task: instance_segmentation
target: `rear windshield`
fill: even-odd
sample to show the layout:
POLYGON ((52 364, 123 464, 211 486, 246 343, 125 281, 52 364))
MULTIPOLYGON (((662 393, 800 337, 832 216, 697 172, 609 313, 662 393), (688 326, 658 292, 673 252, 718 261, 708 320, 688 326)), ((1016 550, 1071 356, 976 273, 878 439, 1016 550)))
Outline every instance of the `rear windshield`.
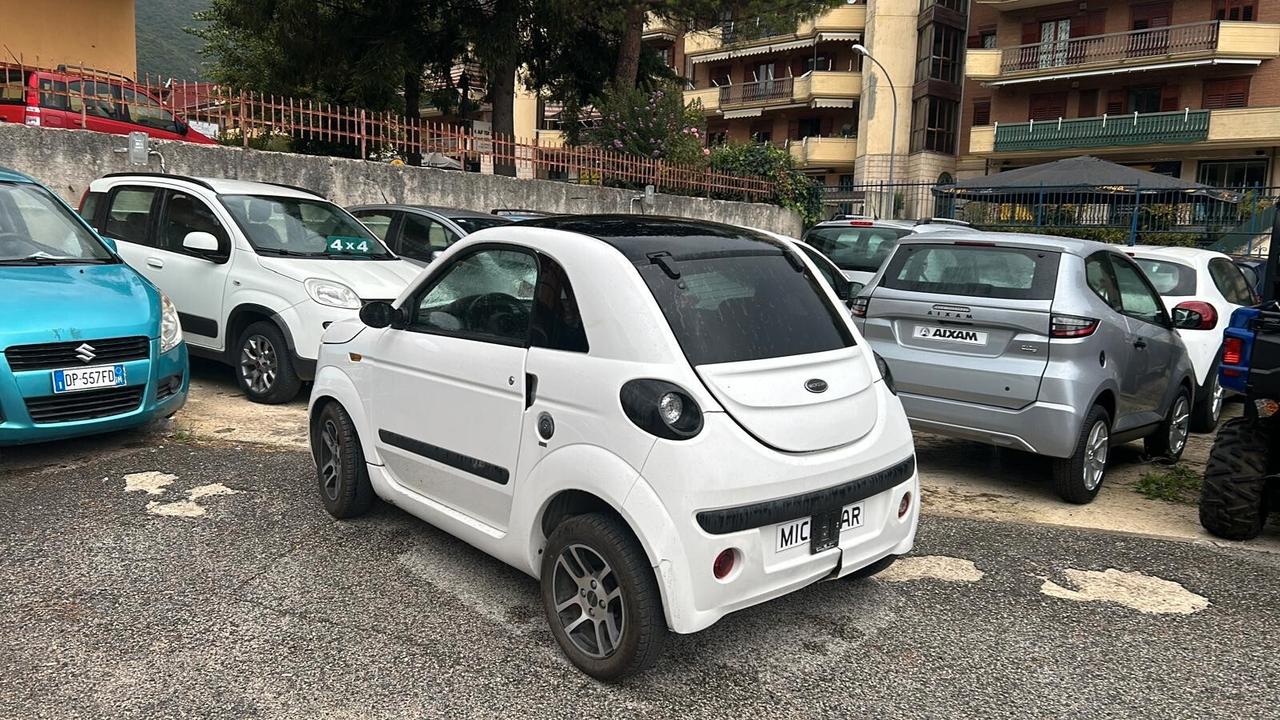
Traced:
POLYGON ((799 271, 780 251, 758 254, 694 258, 669 261, 669 266, 680 275, 673 279, 658 264, 642 265, 638 269, 652 292, 690 363, 694 366, 799 355, 828 351, 853 346, 853 336, 810 272, 799 271))
POLYGON ((1196 273, 1191 267, 1168 261, 1139 258, 1132 258, 1151 282, 1159 294, 1163 296, 1190 296, 1196 293, 1196 273))
POLYGON ((468 234, 484 229, 512 224, 511 220, 506 218, 495 216, 488 217, 474 216, 459 216, 450 218, 450 219, 468 234))
POLYGON ((804 241, 824 254, 839 268, 847 271, 876 272, 893 251, 899 239, 910 233, 907 229, 883 227, 826 226, 813 228, 804 236, 804 241))
POLYGON ((903 247, 892 259, 881 282, 884 287, 919 292, 965 296, 1031 300, 1053 299, 1060 257, 1057 252, 1003 247, 967 245, 921 245, 911 244, 903 247))

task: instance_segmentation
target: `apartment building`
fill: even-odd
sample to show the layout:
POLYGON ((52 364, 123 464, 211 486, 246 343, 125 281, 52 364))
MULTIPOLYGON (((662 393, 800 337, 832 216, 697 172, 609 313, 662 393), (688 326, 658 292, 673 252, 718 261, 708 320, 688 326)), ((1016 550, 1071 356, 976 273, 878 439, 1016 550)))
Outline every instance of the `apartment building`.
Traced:
POLYGON ((798 166, 831 188, 889 181, 891 156, 894 182, 931 182, 954 171, 959 129, 968 0, 871 0, 867 3, 849 2, 795 26, 774 27, 753 18, 734 18, 709 31, 686 34, 683 44, 683 73, 691 85, 685 100, 700 102, 706 115, 711 142, 769 142, 788 148, 798 166), (866 45, 878 66, 853 49, 854 44, 866 45))
POLYGON ((66 0, 56 3, 43 3, 26 0, 0 0, 0 62, 25 64, 46 67, 55 67, 59 65, 82 66, 133 78, 137 70, 135 15, 135 0, 66 0))
POLYGON ((962 176, 985 174, 1069 156, 1091 153, 1113 161, 1211 185, 1240 187, 1280 185, 1277 151, 1280 136, 1280 0, 1170 0, 1131 2, 1116 0, 973 0, 969 31, 959 171, 962 176))

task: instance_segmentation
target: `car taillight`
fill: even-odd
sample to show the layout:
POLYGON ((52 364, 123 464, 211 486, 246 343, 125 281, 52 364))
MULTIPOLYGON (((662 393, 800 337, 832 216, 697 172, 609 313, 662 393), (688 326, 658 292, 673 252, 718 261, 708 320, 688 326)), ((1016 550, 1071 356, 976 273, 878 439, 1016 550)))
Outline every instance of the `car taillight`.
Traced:
POLYGON ((1078 338, 1090 336, 1099 328, 1099 320, 1075 316, 1055 314, 1051 316, 1050 337, 1055 338, 1078 338))
POLYGON ((737 552, 734 549, 730 548, 724 550, 718 554, 713 563, 713 574, 716 579, 721 580, 725 579, 733 571, 736 561, 737 552))
POLYGON ((1218 322, 1218 314, 1215 308, 1211 304, 1200 301, 1189 301, 1178 304, 1175 308, 1175 312, 1179 309, 1197 313, 1201 318, 1200 324, 1193 329, 1202 330, 1211 330, 1215 329, 1218 322))
POLYGON ((1244 350, 1244 341, 1239 338, 1229 337, 1225 339, 1221 363, 1228 366, 1237 366, 1242 363, 1244 350))
POLYGON ((874 225, 873 221, 858 220, 854 220, 849 222, 850 225, 856 227, 873 227, 874 225))
POLYGON ((860 296, 850 301, 849 305, 851 314, 855 317, 860 318, 866 318, 868 310, 870 297, 860 296))

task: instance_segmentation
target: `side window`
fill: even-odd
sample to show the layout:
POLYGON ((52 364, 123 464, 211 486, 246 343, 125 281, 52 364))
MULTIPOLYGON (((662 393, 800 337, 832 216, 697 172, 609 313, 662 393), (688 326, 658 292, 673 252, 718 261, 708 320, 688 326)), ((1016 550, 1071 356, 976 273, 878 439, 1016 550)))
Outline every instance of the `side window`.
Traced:
POLYGON ((1085 260, 1087 284, 1094 293, 1116 312, 1124 312, 1120 300, 1120 293, 1110 267, 1106 253, 1096 253, 1085 260))
POLYGON ((478 251, 453 262, 417 299, 410 328, 419 331, 511 345, 528 345, 530 322, 538 276, 538 265, 534 255, 524 251, 492 248, 478 251))
POLYGON ((68 87, 66 82, 42 77, 38 79, 39 89, 39 103, 41 107, 66 111, 69 107, 68 87))
POLYGON ((100 230, 106 235, 119 240, 144 245, 150 245, 149 227, 153 204, 159 190, 154 188, 141 188, 121 187, 111 193, 105 219, 100 230))
POLYGON ((1238 305, 1247 306, 1254 304, 1254 297, 1247 280, 1238 267, 1231 261, 1221 258, 1215 258, 1209 262, 1209 272, 1216 286, 1228 302, 1238 305))
POLYGON ((68 82, 69 100, 69 109, 74 112, 80 112, 82 108, 87 115, 116 120, 123 119, 119 105, 120 93, 120 88, 104 82, 84 81, 76 81, 68 82))
POLYGON ((104 193, 96 192, 91 192, 86 194, 78 212, 85 221, 96 228, 97 224, 97 215, 102 201, 104 197, 104 193))
POLYGON ((373 233, 377 238, 385 243, 388 242, 388 234, 393 218, 393 214, 389 211, 371 210, 355 211, 353 215, 373 233))
POLYGON ((230 245, 228 236, 225 229, 209 207, 201 200, 187 193, 178 191, 170 191, 159 225, 158 247, 180 253, 189 253, 183 246, 183 241, 188 234, 194 232, 205 232, 214 236, 218 241, 218 255, 224 259, 229 255, 230 245))
POLYGON ((172 114, 162 107, 160 103, 146 95, 131 88, 122 88, 122 96, 129 120, 134 123, 150 128, 176 133, 178 129, 172 114))
POLYGON ((1147 322, 1163 326, 1168 324, 1161 299, 1153 291, 1143 277, 1140 269, 1127 259, 1112 255, 1111 263, 1120 297, 1122 312, 1126 315, 1147 322))
POLYGON ((407 213, 403 215, 400 249, 402 255, 429 261, 433 252, 443 250, 459 238, 439 222, 428 217, 407 213))
POLYGON ((541 271, 535 293, 533 317, 530 332, 530 345, 556 350, 585 353, 590 349, 574 293, 566 273, 560 264, 546 256, 540 256, 541 271))

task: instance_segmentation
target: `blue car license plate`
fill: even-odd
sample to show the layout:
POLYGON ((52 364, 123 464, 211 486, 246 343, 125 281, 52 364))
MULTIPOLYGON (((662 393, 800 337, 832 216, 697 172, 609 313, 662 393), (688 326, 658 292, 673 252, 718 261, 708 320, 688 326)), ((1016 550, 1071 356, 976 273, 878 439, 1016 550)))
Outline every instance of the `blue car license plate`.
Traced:
POLYGON ((126 385, 126 376, 125 369, 123 364, 61 369, 52 371, 53 389, 57 394, 121 386, 126 385))

